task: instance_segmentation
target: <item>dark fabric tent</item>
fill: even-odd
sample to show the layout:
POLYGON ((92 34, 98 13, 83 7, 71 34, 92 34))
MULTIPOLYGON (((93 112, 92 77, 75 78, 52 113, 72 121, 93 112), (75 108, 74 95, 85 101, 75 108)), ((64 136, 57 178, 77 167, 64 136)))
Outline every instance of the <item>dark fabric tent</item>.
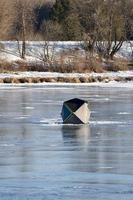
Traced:
POLYGON ((63 105, 61 115, 64 123, 67 124, 85 124, 89 122, 90 114, 90 112, 88 106, 88 102, 77 98, 76 98, 69 100, 63 103, 63 105))

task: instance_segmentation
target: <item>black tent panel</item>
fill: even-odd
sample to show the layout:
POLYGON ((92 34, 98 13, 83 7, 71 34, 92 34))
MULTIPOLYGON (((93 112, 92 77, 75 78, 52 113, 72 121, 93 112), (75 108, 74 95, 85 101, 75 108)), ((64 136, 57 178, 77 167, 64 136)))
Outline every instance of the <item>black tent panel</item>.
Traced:
POLYGON ((66 124, 83 124, 83 123, 76 115, 73 114, 63 122, 66 124))
POLYGON ((76 98, 74 99, 72 99, 64 103, 69 107, 69 109, 73 112, 75 112, 79 107, 80 109, 80 106, 84 104, 84 101, 76 98))
POLYGON ((63 107, 61 115, 62 115, 63 120, 67 119, 72 113, 66 106, 64 103, 63 107))

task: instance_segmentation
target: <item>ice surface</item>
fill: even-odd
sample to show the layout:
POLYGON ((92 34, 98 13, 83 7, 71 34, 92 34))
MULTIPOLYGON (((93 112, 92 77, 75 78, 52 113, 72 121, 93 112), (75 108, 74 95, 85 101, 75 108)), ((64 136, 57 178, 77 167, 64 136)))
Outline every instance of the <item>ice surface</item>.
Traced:
POLYGON ((79 86, 69 85, 41 85, 27 86, 17 87, 12 86, 0 87, 0 181, 0 200, 60 200, 85 200, 89 199, 102 200, 132 200, 133 196, 133 128, 133 88, 115 87, 92 87, 77 85, 79 86), (91 117, 89 125, 81 125, 75 126, 71 125, 63 125, 60 114, 63 102, 74 97, 78 97, 89 101, 91 111, 91 117), (31 107, 35 109, 26 109, 26 107, 31 107))

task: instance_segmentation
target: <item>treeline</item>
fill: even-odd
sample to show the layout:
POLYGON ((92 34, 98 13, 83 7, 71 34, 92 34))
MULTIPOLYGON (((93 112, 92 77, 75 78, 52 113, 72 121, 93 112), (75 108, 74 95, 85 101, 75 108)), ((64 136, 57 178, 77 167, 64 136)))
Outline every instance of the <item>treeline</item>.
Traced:
POLYGON ((21 47, 19 50, 21 57, 25 58, 26 40, 56 41, 60 40, 65 41, 84 41, 84 49, 89 52, 89 56, 93 55, 94 50, 96 50, 99 56, 112 59, 117 51, 120 49, 124 41, 129 40, 127 41, 133 40, 133 0, 11 0, 0 0, 0 40, 14 40, 18 41, 18 47, 20 47, 19 43, 22 41, 21 47))
POLYGON ((133 0, 52 0, 11 0, 0 0, 0 39, 12 39, 19 38, 21 39, 25 36, 27 39, 36 40, 36 38, 40 36, 47 40, 81 40, 89 38, 93 41, 96 40, 108 40, 110 37, 110 40, 133 40, 133 0))

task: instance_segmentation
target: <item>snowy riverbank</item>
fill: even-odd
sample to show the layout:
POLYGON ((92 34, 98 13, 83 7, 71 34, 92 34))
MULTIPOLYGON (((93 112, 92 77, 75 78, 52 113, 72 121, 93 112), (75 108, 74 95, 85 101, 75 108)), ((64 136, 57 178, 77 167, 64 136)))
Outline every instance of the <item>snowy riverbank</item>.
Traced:
MULTIPOLYGON (((133 81, 133 71, 121 71, 116 72, 94 73, 76 73, 78 71, 71 70, 75 73, 59 73, 53 72, 58 71, 57 69, 50 72, 33 72, 31 68, 32 66, 37 65, 42 66, 42 62, 43 48, 43 42, 35 41, 37 42, 28 42, 27 40, 27 44, 26 59, 24 60, 20 59, 20 56, 18 50, 17 42, 13 41, 0 41, 3 46, 3 50, 1 50, 0 55, 1 67, 1 71, 10 71, 7 73, 0 73, 0 83, 13 84, 21 84, 26 83, 30 84, 39 83, 75 83, 73 84, 93 83, 100 84, 98 83, 124 82, 124 83, 133 81), (30 65, 30 68, 24 68, 30 65), (22 70, 25 72, 19 72, 22 70), (27 70, 31 70, 31 72, 27 70)), ((85 53, 82 47, 81 42, 72 42, 49 42, 49 54, 53 53, 52 49, 54 48, 54 56, 58 59, 60 57, 60 53, 66 51, 65 53, 70 50, 70 56, 73 51, 78 51, 78 56, 82 57, 85 53)), ((131 45, 130 43, 125 42, 120 50, 116 55, 117 60, 118 59, 131 60, 132 56, 131 45)), ((122 67, 116 70, 125 70, 122 67)), ((133 68, 129 67, 129 70, 133 68)), ((33 69, 37 71, 39 69, 33 69)), ((68 72, 65 70, 64 68, 64 72, 68 72)), ((98 70, 103 72, 104 70, 98 70)), ((80 67, 76 65, 77 68, 80 67)), ((83 72, 86 70, 82 70, 83 72)), ((67 60, 68 62, 68 57, 67 60)), ((71 58, 69 61, 70 62, 71 58)), ((104 64, 106 63, 101 63, 104 64)))
POLYGON ((122 83, 133 82, 133 71, 121 71, 119 72, 115 72, 95 73, 63 73, 43 72, 21 72, 5 73, 1 73, 0 76, 0 83, 12 84, 35 83, 78 83, 76 84, 85 83, 92 83, 96 84, 103 83, 122 83))

